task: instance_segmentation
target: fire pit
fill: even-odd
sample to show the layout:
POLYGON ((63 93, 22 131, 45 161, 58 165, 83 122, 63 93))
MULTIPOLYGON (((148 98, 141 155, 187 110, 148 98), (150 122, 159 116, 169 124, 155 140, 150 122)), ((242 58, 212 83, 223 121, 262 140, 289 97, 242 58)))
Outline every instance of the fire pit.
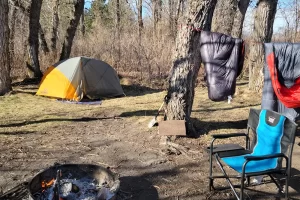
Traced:
POLYGON ((56 165, 49 168, 43 171, 38 174, 30 181, 28 186, 29 192, 29 199, 32 200, 98 200, 113 200, 116 198, 116 194, 119 188, 119 181, 117 175, 113 173, 108 169, 104 167, 96 165, 84 164, 66 164, 62 165, 56 165))

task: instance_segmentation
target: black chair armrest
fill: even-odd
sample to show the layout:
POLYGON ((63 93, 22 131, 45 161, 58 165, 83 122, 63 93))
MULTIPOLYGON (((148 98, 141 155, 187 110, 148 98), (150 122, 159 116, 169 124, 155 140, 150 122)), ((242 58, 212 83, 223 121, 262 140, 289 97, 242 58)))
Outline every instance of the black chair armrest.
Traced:
MULTIPOLYGON (((210 145, 207 149, 210 154, 211 155, 218 152, 227 151, 241 150, 245 150, 245 148, 244 148, 239 145, 231 144, 227 144, 219 145, 217 149, 215 148, 214 147, 214 142, 218 139, 224 139, 234 137, 239 137, 244 136, 246 138, 246 142, 248 142, 247 141, 249 137, 247 134, 243 133, 231 133, 227 134, 216 134, 212 135, 213 138, 210 145)), ((247 144, 246 144, 246 148, 247 148, 247 144)))
POLYGON ((215 139, 222 139, 234 137, 247 136, 245 133, 231 133, 229 134, 216 134, 211 136, 215 139))
POLYGON ((286 159, 288 159, 286 155, 282 153, 275 153, 277 154, 272 154, 261 156, 247 156, 243 157, 247 160, 245 161, 256 161, 268 159, 274 158, 283 157, 286 159))
POLYGON ((244 176, 246 167, 247 164, 252 161, 256 161, 268 159, 277 158, 281 157, 285 159, 286 161, 286 166, 285 170, 288 170, 289 166, 288 167, 289 162, 288 162, 289 160, 287 156, 285 154, 281 153, 278 153, 274 154, 270 154, 262 156, 246 156, 244 157, 246 160, 243 166, 242 171, 242 177, 244 176))

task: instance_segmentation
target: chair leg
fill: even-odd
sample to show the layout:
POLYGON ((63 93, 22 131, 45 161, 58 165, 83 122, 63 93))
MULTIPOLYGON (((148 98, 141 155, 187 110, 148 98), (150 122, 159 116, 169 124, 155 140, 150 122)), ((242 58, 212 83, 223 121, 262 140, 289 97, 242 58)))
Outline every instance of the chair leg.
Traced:
POLYGON ((286 187, 285 190, 285 199, 288 200, 288 196, 289 184, 289 175, 286 176, 285 187, 286 187))
MULTIPOLYGON (((240 195, 240 200, 243 200, 244 196, 243 198, 244 190, 244 181, 245 181, 244 177, 241 177, 241 182, 240 195)), ((248 177, 247 178, 248 180, 248 177)))
POLYGON ((273 176, 271 174, 268 176, 270 176, 272 180, 276 185, 280 191, 280 192, 285 193, 285 199, 289 200, 288 199, 289 183, 289 175, 286 175, 285 184, 285 191, 282 186, 280 186, 273 176))
MULTIPOLYGON (((223 166, 219 160, 217 156, 218 155, 215 155, 216 159, 216 161, 221 170, 223 174, 225 179, 229 185, 237 199, 240 200, 239 196, 236 191, 234 187, 227 174, 223 168, 223 166)), ((244 181, 242 177, 242 182, 244 181)))
POLYGON ((250 184, 250 178, 251 177, 247 176, 247 185, 249 188, 250 184))
POLYGON ((212 175, 213 171, 212 173, 212 157, 213 155, 212 144, 210 148, 209 164, 209 190, 210 192, 213 188, 214 189, 213 183, 214 179, 212 175))
POLYGON ((213 178, 211 177, 209 177, 209 191, 212 191, 214 189, 213 184, 213 178))
POLYGON ((282 194, 284 191, 282 187, 275 179, 270 173, 269 175, 271 179, 280 191, 282 194))

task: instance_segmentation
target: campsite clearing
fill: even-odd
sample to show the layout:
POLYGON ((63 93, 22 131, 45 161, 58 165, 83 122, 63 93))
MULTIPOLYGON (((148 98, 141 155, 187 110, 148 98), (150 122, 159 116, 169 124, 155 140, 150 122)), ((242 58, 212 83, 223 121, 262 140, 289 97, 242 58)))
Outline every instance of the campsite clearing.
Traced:
MULTIPOLYGON (((70 104, 34 95, 37 89, 37 85, 20 85, 14 88, 14 93, 0 98, 0 191, 4 192, 31 178, 38 172, 56 163, 85 163, 109 166, 111 170, 120 174, 121 188, 118 199, 196 199, 235 199, 230 191, 209 193, 208 188, 208 156, 205 149, 211 140, 210 134, 240 132, 245 130, 249 107, 260 107, 261 96, 247 90, 247 82, 238 81, 236 95, 231 104, 224 102, 213 102, 207 98, 207 88, 197 86, 192 116, 200 136, 196 139, 181 137, 174 141, 180 148, 178 155, 161 144, 161 137, 157 133, 157 127, 148 129, 147 125, 157 111, 165 95, 165 91, 156 90, 140 86, 123 86, 126 97, 106 100, 100 105, 86 105, 70 104)), ((297 138, 294 152, 293 169, 294 176, 291 183, 290 195, 295 199, 300 199, 299 185, 300 181, 300 153, 299 138, 297 138)), ((276 199, 275 194, 269 194, 247 191, 252 199, 276 199)), ((267 193, 274 191, 274 185, 266 184, 260 187, 254 188, 267 193)), ((157 120, 162 120, 160 115, 157 120)))

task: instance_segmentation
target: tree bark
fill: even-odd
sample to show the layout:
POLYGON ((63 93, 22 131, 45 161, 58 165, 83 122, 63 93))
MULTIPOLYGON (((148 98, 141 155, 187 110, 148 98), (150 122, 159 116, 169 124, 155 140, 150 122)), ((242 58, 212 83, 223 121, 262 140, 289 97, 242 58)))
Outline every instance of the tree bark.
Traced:
POLYGON ((228 35, 230 35, 233 27, 234 19, 235 14, 237 9, 238 0, 219 0, 216 5, 216 8, 213 15, 212 26, 212 31, 215 32, 219 32, 228 35))
POLYGON ((159 23, 161 19, 162 13, 161 14, 162 10, 162 1, 160 0, 152 0, 152 8, 153 24, 153 36, 156 37, 157 35, 157 26, 159 23))
POLYGON ((162 0, 158 0, 157 7, 158 12, 157 10, 158 15, 157 16, 159 22, 162 18, 162 8, 163 4, 162 0))
POLYGON ((70 56, 73 40, 75 36, 76 30, 79 23, 80 18, 83 13, 84 4, 84 0, 77 0, 75 4, 75 9, 73 18, 70 21, 69 27, 67 29, 64 40, 62 49, 61 51, 60 60, 63 60, 69 58, 70 56))
POLYGON ((46 40, 44 31, 40 23, 39 27, 40 27, 39 33, 39 37, 41 45, 41 48, 44 54, 46 54, 50 52, 48 45, 46 40))
POLYGON ((51 49, 52 51, 56 51, 57 49, 57 43, 58 33, 59 19, 58 10, 59 4, 59 0, 55 0, 54 3, 52 10, 53 11, 52 24, 52 28, 51 45, 51 49))
POLYGON ((180 13, 180 9, 182 6, 183 0, 178 0, 177 8, 176 8, 175 23, 175 27, 177 27, 178 23, 178 21, 180 13))
POLYGON ((14 51, 15 53, 14 44, 15 32, 15 28, 16 18, 17 10, 15 6, 11 6, 11 10, 10 21, 9 19, 10 23, 9 22, 10 26, 10 31, 9 48, 10 56, 10 60, 11 66, 14 62, 14 51))
MULTIPOLYGON (((42 49, 45 54, 49 52, 50 51, 46 40, 44 31, 39 21, 38 24, 38 31, 40 32, 38 32, 41 45, 42 49)), ((18 7, 25 16, 30 18, 30 9, 23 7, 25 6, 21 4, 20 1, 16 0, 11 0, 12 4, 13 2, 14 8, 18 7)))
MULTIPOLYGON (((44 31, 39 21, 38 23, 38 32, 41 45, 42 51, 46 54, 50 51, 46 40, 44 31)), ((17 8, 21 10, 21 11, 25 16, 30 18, 30 9, 24 7, 26 6, 22 5, 20 1, 16 0, 11 0, 11 1, 16 9, 17 6, 17 8)), ((33 71, 32 66, 28 63, 27 62, 27 67, 29 67, 29 70, 32 71, 33 71)), ((30 58, 32 58, 32 55, 29 55, 30 58)), ((34 75, 29 75, 32 76, 34 77, 34 75)), ((31 71, 30 74, 32 74, 31 71)), ((33 62, 32 60, 31 62, 33 62)))
POLYGON ((176 50, 173 55, 173 64, 170 76, 169 77, 169 84, 167 96, 167 110, 166 114, 167 120, 186 120, 187 134, 192 137, 196 137, 196 132, 193 126, 190 116, 191 114, 194 96, 194 92, 195 84, 201 62, 200 47, 200 38, 201 30, 205 30, 211 22, 207 20, 211 20, 210 15, 213 11, 217 0, 210 0, 206 1, 192 0, 190 4, 189 12, 181 25, 176 38, 176 50))
POLYGON ((157 28, 158 16, 158 3, 157 1, 159 0, 152 0, 152 7, 153 23, 153 36, 156 37, 157 28))
POLYGON ((21 3, 19 0, 10 0, 10 1, 13 5, 21 10, 25 15, 29 17, 30 9, 31 8, 24 8, 26 7, 22 4, 21 3))
POLYGON ((250 0, 239 0, 236 12, 234 19, 232 30, 231 32, 231 36, 237 38, 241 38, 242 34, 243 26, 246 12, 249 5, 250 0))
POLYGON ((42 77, 42 73, 40 69, 39 60, 38 53, 39 55, 39 37, 40 23, 39 23, 41 8, 42 4, 42 0, 32 0, 31 3, 30 11, 29 16, 29 36, 28 40, 29 46, 29 54, 31 63, 28 63, 27 67, 29 68, 28 74, 30 78, 36 78, 40 79, 42 77))
POLYGON ((174 15, 173 17, 174 13, 174 1, 170 0, 168 2, 169 6, 168 4, 169 12, 169 29, 171 34, 175 39, 176 34, 174 28, 174 15))
POLYGON ((84 7, 83 10, 80 21, 81 31, 82 36, 86 35, 85 34, 85 20, 84 16, 85 18, 84 7))
POLYGON ((116 23, 117 39, 117 60, 116 64, 117 70, 119 70, 121 57, 121 45, 120 41, 121 23, 121 17, 120 4, 120 0, 116 0, 116 23))
POLYGON ((273 31, 273 27, 276 11, 278 0, 259 0, 255 13, 254 24, 253 33, 252 31, 251 40, 252 44, 250 45, 249 60, 249 89, 257 91, 261 91, 263 84, 263 74, 264 58, 263 43, 270 42, 272 37, 273 31))
POLYGON ((6 94, 12 90, 11 84, 10 71, 10 64, 9 45, 9 39, 10 35, 9 30, 9 10, 8 1, 6 0, 1 0, 0 3, 0 96, 2 96, 6 94))
POLYGON ((216 7, 217 1, 213 0, 212 1, 212 2, 207 9, 211 10, 212 11, 208 11, 206 16, 205 17, 203 27, 202 29, 204 30, 211 31, 212 22, 214 11, 216 7))
POLYGON ((299 20, 300 20, 299 11, 299 0, 294 0, 295 13, 296 17, 295 24, 295 28, 293 36, 293 42, 296 42, 298 38, 297 36, 298 34, 299 20))
POLYGON ((139 40, 139 44, 141 43, 141 39, 143 27, 143 23, 142 14, 143 10, 142 12, 142 5, 143 1, 142 0, 138 0, 138 6, 137 4, 138 8, 138 28, 139 40))

